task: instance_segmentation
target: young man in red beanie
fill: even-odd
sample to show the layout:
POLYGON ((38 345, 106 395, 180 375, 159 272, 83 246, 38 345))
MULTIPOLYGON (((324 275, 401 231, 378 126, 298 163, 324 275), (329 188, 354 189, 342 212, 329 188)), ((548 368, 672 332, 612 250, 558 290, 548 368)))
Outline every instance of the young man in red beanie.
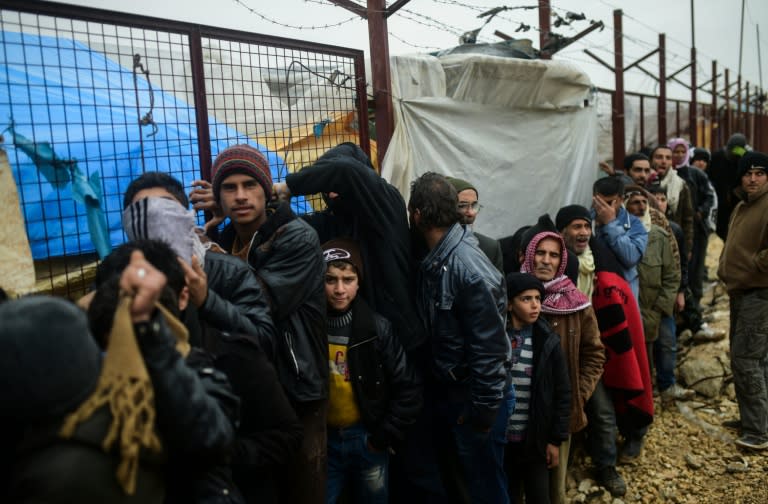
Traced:
POLYGON ((326 305, 323 287, 324 264, 317 234, 309 225, 293 213, 288 203, 270 204, 272 193, 272 177, 266 157, 258 150, 248 145, 233 145, 219 153, 212 166, 212 189, 215 200, 230 222, 224 229, 219 240, 220 245, 233 254, 247 261, 264 287, 278 335, 272 349, 265 349, 271 354, 281 382, 303 425, 304 441, 296 460, 279 476, 285 479, 278 483, 281 501, 295 503, 324 503, 326 474, 326 421, 328 393, 328 377, 326 325, 326 305))

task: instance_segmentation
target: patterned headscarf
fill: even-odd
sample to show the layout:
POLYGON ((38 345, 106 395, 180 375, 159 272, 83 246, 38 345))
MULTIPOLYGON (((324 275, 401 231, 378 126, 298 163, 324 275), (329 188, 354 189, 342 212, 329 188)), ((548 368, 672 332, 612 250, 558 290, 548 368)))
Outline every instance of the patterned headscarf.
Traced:
POLYGON ((538 244, 545 239, 552 239, 558 241, 562 253, 560 264, 553 279, 544 283, 546 293, 542 303, 542 309, 543 313, 561 315, 574 313, 590 306, 591 302, 573 283, 565 274, 568 256, 567 250, 563 239, 558 233, 547 231, 538 234, 531 240, 526 250, 524 262, 521 268, 522 273, 533 273, 535 269, 534 260, 538 244))

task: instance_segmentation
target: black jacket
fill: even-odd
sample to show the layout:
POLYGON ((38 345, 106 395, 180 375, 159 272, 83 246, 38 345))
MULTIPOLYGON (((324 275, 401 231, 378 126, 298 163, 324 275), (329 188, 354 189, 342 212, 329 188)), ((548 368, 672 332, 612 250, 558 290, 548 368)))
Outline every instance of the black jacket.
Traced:
POLYGON ((414 297, 415 290, 409 228, 405 202, 397 189, 377 174, 363 151, 353 143, 343 143, 323 154, 314 164, 286 177, 286 182, 292 194, 301 195, 335 192, 340 196, 331 201, 329 210, 304 216, 318 233, 321 243, 342 236, 349 236, 359 242, 364 265, 362 295, 376 312, 380 313, 392 323, 394 331, 406 350, 410 351, 425 341, 425 333, 417 315, 414 297))
POLYGON ((455 389, 462 389, 461 398, 466 401, 463 417, 477 428, 488 428, 492 426, 506 389, 511 352, 510 343, 505 331, 507 306, 505 283, 501 274, 468 236, 472 233, 457 222, 422 261, 419 276, 418 305, 430 335, 433 374, 437 384, 455 389))
POLYGON ((406 428, 414 423, 422 405, 422 390, 416 379, 414 372, 399 341, 394 337, 390 323, 385 319, 372 311, 361 297, 357 297, 352 306, 352 324, 347 353, 350 378, 356 403, 361 414, 363 423, 370 434, 369 440, 375 448, 384 449, 395 441, 403 441, 406 428))
MULTIPOLYGON (((105 453, 101 445, 112 420, 108 407, 101 408, 77 427, 72 438, 63 440, 58 434, 64 418, 45 419, 41 422, 29 421, 22 425, 7 425, 1 422, 5 450, 15 450, 10 473, 0 492, 1 502, 59 502, 104 503, 161 503, 165 492, 165 502, 197 503, 232 502, 217 498, 223 495, 221 486, 212 494, 205 491, 210 480, 203 476, 211 467, 227 460, 234 441, 234 423, 231 418, 237 416, 239 401, 231 392, 225 376, 215 371, 189 365, 174 348, 174 341, 159 313, 151 323, 141 325, 144 330, 137 330, 137 340, 152 382, 155 397, 156 423, 165 455, 172 461, 183 460, 194 474, 186 473, 185 485, 177 485, 178 480, 172 473, 182 467, 152 453, 142 453, 137 474, 136 496, 127 496, 118 485, 114 472, 120 460, 116 452, 105 453), (4 437, 15 432, 16 439, 4 437)), ((236 490, 230 487, 227 494, 236 490)))
POLYGON ((234 452, 231 461, 234 481, 248 503, 266 503, 277 502, 275 482, 275 473, 279 466, 287 462, 300 448, 303 436, 302 426, 281 385, 274 367, 267 357, 250 336, 242 336, 219 332, 205 342, 206 349, 212 354, 215 367, 226 374, 241 402, 240 422, 237 429, 234 452))
POLYGON ((203 304, 197 310, 199 318, 203 324, 224 332, 248 334, 260 342, 274 342, 276 332, 262 288, 248 265, 238 258, 231 255, 208 251, 205 256, 204 267, 208 284, 208 294, 203 304))
POLYGON ((571 386, 568 374, 568 365, 562 353, 559 336, 553 331, 546 321, 539 319, 533 326, 533 371, 529 409, 529 416, 525 443, 527 452, 542 457, 546 456, 546 444, 559 445, 570 435, 569 429, 571 392, 571 386))
POLYGON ((716 202, 716 196, 710 185, 708 176, 705 172, 695 167, 686 166, 678 169, 677 172, 688 184, 691 190, 692 202, 694 213, 694 224, 696 232, 706 235, 707 231, 706 221, 712 209, 716 202))
MULTIPOLYGON (((286 202, 268 208, 268 219, 253 237, 248 256, 248 262, 264 289, 277 331, 275 341, 262 343, 262 348, 272 359, 284 388, 294 407, 301 403, 326 399, 328 395, 328 376, 326 320, 326 304, 323 281, 325 266, 316 232, 305 222, 294 214, 286 202)), ((230 224, 223 230, 220 243, 226 250, 231 250, 235 235, 234 227, 230 224)))
POLYGON ((477 237, 479 248, 483 251, 494 266, 504 275, 503 255, 499 241, 485 235, 472 231, 476 239, 477 237))
POLYGON ((716 233, 724 242, 727 237, 730 218, 732 212, 734 208, 739 201, 733 192, 740 184, 740 177, 738 173, 738 163, 740 158, 736 156, 729 157, 726 153, 724 148, 713 153, 707 174, 716 192, 718 203, 716 226, 716 233))

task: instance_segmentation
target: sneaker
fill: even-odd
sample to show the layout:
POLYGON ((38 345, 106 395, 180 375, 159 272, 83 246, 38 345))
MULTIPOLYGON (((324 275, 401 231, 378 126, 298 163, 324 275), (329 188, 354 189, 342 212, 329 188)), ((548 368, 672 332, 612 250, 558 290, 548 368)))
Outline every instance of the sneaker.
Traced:
POLYGON ((763 450, 768 449, 768 437, 759 437, 748 434, 745 434, 736 440, 735 444, 742 447, 754 450, 763 450))
POLYGON ((718 341, 724 339, 726 334, 726 331, 722 329, 718 329, 709 327, 705 322, 700 327, 698 331, 694 334, 693 338, 695 342, 707 342, 718 341))
POLYGON ((742 426, 741 420, 739 419, 734 419, 730 420, 726 420, 721 423, 722 426, 729 429, 737 430, 741 430, 742 426))
POLYGON ((691 389, 683 388, 676 383, 671 386, 665 390, 661 391, 661 396, 663 401, 685 400, 689 400, 695 396, 695 391, 691 389))
POLYGON ((599 485, 608 490, 612 497, 620 497, 625 495, 626 491, 626 485, 622 477, 621 477, 613 466, 609 466, 596 470, 596 479, 599 485))

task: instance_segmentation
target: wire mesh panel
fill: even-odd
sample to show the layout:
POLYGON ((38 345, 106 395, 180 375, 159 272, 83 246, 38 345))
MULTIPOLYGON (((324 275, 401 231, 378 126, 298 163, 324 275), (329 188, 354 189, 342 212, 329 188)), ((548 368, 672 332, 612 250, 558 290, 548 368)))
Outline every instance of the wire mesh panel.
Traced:
MULTIPOLYGON (((365 101, 361 51, 327 47, 314 51, 312 45, 243 33, 51 3, 0 1, 0 124, 2 143, 16 187, 24 223, 17 232, 26 234, 35 271, 35 290, 77 297, 85 292, 99 258, 124 241, 121 222, 124 191, 132 179, 149 170, 169 173, 189 188, 194 180, 209 175, 212 158, 223 148, 234 143, 250 143, 266 152, 276 182, 342 141, 353 141, 368 149, 367 123, 357 124, 361 106, 365 101)), ((294 206, 297 211, 313 210, 303 199, 294 206)))
MULTIPOLYGON (((358 90, 355 75, 355 60, 348 56, 243 41, 203 37, 206 98, 209 114, 225 127, 212 132, 211 143, 214 155, 222 148, 245 140, 268 153, 274 181, 282 180, 290 172, 297 170, 313 161, 329 148, 344 142, 359 142, 359 119, 356 104, 358 90)), ((313 211, 305 199, 294 202, 294 210, 301 212, 313 211)), ((316 206, 320 201, 315 197, 311 203, 316 206)))

